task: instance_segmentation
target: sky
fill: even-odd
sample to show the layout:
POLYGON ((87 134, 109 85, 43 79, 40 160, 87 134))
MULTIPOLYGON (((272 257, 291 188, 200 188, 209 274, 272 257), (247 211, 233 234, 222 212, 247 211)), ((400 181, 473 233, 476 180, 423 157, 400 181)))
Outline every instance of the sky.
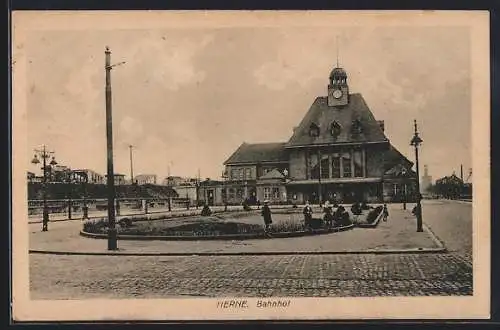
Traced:
MULTIPOLYGON (((224 162, 242 142, 286 142, 317 96, 326 96, 329 73, 336 64, 338 51, 340 64, 347 72, 350 92, 362 94, 377 120, 385 120, 385 133, 395 147, 414 162, 414 149, 408 144, 413 135, 413 119, 417 120, 423 143, 420 150, 421 173, 426 164, 433 179, 459 172, 462 163, 465 175, 471 166, 470 42, 467 27, 359 27, 326 28, 320 27, 250 27, 197 28, 153 30, 141 29, 102 31, 95 30, 35 31, 30 34, 26 48, 28 88, 27 92, 28 120, 28 155, 32 158, 34 149, 44 144, 54 152, 58 163, 74 168, 87 168, 106 174, 105 84, 104 48, 110 46, 112 63, 127 62, 112 69, 114 172, 130 175, 129 144, 133 145, 134 174, 157 174, 160 180, 169 174, 196 177, 199 169, 202 178, 220 178, 224 162)), ((36 166, 27 164, 29 170, 40 173, 36 166)))

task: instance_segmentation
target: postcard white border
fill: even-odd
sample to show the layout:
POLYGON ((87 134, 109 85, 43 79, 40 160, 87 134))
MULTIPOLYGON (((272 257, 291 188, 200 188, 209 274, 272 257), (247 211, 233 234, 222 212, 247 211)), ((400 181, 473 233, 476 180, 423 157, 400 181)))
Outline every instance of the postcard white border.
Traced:
POLYGON ((13 211, 13 315, 15 320, 23 321, 118 320, 213 320, 276 319, 413 319, 474 319, 489 318, 490 308, 490 106, 489 12, 485 11, 382 11, 338 11, 334 12, 322 11, 283 11, 197 12, 174 11, 166 12, 138 11, 89 12, 77 11, 45 12, 23 11, 12 14, 13 30, 12 46, 13 54, 13 135, 12 139, 13 211), (26 87, 25 38, 31 30, 127 29, 191 28, 257 26, 363 26, 470 26, 471 40, 472 99, 472 142, 474 175, 473 226, 473 261, 474 273, 473 287, 474 295, 469 297, 392 297, 364 298, 306 298, 292 297, 290 307, 283 309, 258 309, 255 304, 256 298, 248 298, 250 308, 233 310, 216 309, 217 298, 170 299, 84 300, 57 301, 45 300, 34 301, 29 299, 29 259, 28 254, 27 195, 25 172, 27 140, 26 135, 26 87))

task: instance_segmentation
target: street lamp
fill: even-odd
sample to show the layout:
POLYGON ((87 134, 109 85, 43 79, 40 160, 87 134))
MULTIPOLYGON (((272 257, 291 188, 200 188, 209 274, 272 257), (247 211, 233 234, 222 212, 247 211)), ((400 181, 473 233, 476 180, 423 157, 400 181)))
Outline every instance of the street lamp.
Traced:
POLYGON ((405 210, 407 209, 406 205, 407 199, 407 190, 406 179, 406 175, 407 173, 405 168, 404 167, 402 171, 403 181, 403 210, 405 210))
POLYGON ((421 197, 419 179, 419 162, 418 149, 420 145, 423 141, 419 136, 417 129, 417 123, 414 119, 414 135, 411 141, 410 146, 414 146, 415 150, 416 166, 416 189, 417 197, 416 195, 417 203, 416 207, 417 227, 417 232, 423 232, 422 216, 421 197))
POLYGON ((44 144, 42 150, 34 149, 35 153, 34 157, 31 162, 34 164, 39 164, 40 162, 38 157, 42 158, 43 182, 42 186, 43 198, 43 210, 42 227, 42 231, 48 231, 49 214, 47 206, 47 170, 52 166, 57 165, 54 155, 48 166, 45 160, 55 153, 52 151, 47 151, 44 144))
POLYGON ((224 195, 223 193, 224 199, 223 198, 224 207, 224 211, 227 211, 227 196, 226 181, 227 175, 225 171, 223 171, 222 174, 223 183, 223 187, 224 195))

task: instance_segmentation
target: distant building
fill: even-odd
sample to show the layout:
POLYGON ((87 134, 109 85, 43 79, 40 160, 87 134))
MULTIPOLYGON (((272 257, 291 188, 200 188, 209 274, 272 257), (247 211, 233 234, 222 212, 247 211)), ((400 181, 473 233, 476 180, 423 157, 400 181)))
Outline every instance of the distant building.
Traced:
POLYGON ((432 183, 432 175, 431 177, 428 173, 428 166, 426 165, 424 165, 424 174, 421 179, 421 189, 424 193, 425 192, 431 187, 432 183))
MULTIPOLYGON (((117 185, 125 185, 126 183, 125 179, 125 175, 123 174, 114 174, 114 184, 117 185)), ((105 180, 107 180, 107 175, 105 175, 105 180)))
POLYGON ((28 171, 27 172, 27 178, 28 182, 32 182, 33 181, 35 177, 35 173, 28 171))
POLYGON ((163 185, 170 186, 176 186, 180 184, 181 183, 185 182, 185 179, 179 176, 169 176, 165 178, 163 182, 163 185))
POLYGON ((446 176, 442 178, 436 180, 435 187, 436 193, 440 196, 446 198, 452 199, 456 199, 460 197, 463 193, 464 187, 464 183, 461 178, 460 178, 454 173, 450 176, 446 176))
POLYGON ((134 181, 139 185, 150 184, 156 184, 157 182, 157 175, 153 174, 139 174, 141 175, 137 175, 134 177, 134 181))
POLYGON ((105 182, 105 176, 94 171, 89 169, 78 169, 71 171, 73 172, 73 176, 76 180, 81 181, 84 177, 80 174, 86 175, 88 180, 87 183, 96 184, 104 184, 105 182))

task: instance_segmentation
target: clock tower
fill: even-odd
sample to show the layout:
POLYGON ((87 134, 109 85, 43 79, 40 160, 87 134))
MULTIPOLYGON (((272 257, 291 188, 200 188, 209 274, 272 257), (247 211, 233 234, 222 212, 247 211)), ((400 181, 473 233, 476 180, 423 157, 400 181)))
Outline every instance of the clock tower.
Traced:
POLYGON ((347 74, 345 70, 339 67, 335 67, 332 71, 329 78, 330 82, 328 86, 328 106, 344 106, 348 104, 349 100, 349 91, 347 83, 347 74))

